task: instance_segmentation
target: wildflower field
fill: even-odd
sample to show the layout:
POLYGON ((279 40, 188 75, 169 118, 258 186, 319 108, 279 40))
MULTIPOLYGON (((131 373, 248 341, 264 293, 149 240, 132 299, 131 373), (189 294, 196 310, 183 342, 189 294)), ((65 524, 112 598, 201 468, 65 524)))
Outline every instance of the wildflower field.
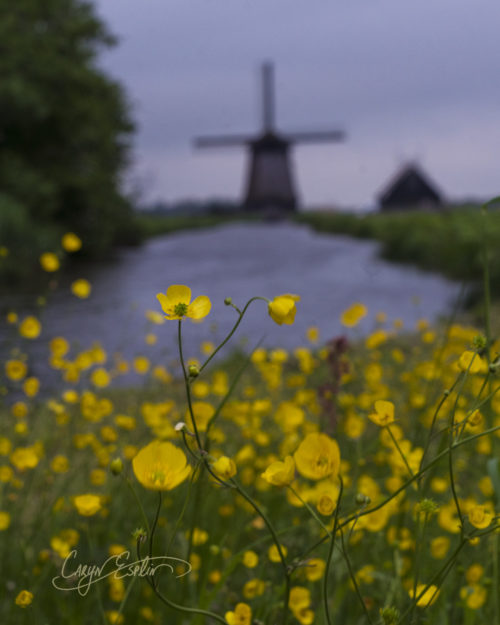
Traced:
MULTIPOLYGON (((292 351, 258 348, 248 355, 233 351, 240 320, 258 307, 266 307, 279 346, 279 329, 300 314, 300 294, 249 294, 249 302, 214 302, 182 285, 165 285, 165 293, 152 293, 143 353, 128 361, 115 358, 97 343, 76 350, 74 337, 48 336, 45 366, 60 377, 58 393, 46 393, 43 380, 32 376, 28 345, 43 333, 43 320, 11 311, 1 321, 11 346, 1 368, 0 476, 1 624, 152 624, 303 625, 413 624, 462 625, 500 622, 500 384, 497 373, 500 343, 492 337, 487 313, 485 328, 466 327, 453 323, 433 328, 424 318, 410 334, 378 315, 368 336, 361 338, 356 327, 368 310, 358 301, 342 314, 343 337, 322 337, 311 327, 302 347, 292 351), (192 323, 215 317, 224 305, 234 309, 234 327, 220 345, 203 342, 198 353, 187 353, 182 343, 192 323), (147 347, 155 342, 155 324, 168 324, 179 339, 176 367, 150 360, 147 347), (138 376, 133 389, 117 384, 122 374, 138 376)), ((41 269, 55 275, 59 268, 59 256, 49 251, 40 258, 41 269)), ((76 251, 81 244, 78 236, 66 233, 60 254, 76 251)), ((91 286, 84 278, 72 284, 75 297, 91 297, 91 286)))

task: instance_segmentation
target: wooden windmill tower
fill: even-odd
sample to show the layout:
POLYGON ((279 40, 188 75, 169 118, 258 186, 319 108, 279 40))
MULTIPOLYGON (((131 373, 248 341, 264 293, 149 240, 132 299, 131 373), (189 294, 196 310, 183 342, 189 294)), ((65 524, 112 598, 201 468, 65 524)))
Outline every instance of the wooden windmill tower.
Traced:
POLYGON ((290 162, 290 147, 297 143, 324 142, 338 142, 343 140, 345 136, 341 130, 298 132, 283 134, 276 131, 275 126, 274 71, 272 63, 267 62, 262 65, 262 130, 259 135, 252 137, 233 135, 195 138, 195 147, 217 147, 243 145, 249 147, 250 159, 244 203, 244 207, 249 210, 278 210, 293 211, 297 206, 297 200, 290 162))

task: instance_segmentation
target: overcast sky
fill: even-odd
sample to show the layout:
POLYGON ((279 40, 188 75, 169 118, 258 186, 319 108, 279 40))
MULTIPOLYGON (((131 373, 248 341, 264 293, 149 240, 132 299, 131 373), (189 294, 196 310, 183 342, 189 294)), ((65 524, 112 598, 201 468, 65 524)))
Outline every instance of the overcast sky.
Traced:
POLYGON ((368 206, 404 162, 416 159, 447 198, 488 197, 500 193, 500 0, 96 0, 97 11, 120 40, 119 46, 103 55, 100 63, 126 88, 138 128, 134 144, 134 165, 129 177, 130 184, 140 187, 144 201, 217 198, 236 199, 242 196, 248 156, 242 147, 195 151, 191 139, 198 135, 256 133, 261 125, 259 66, 264 59, 275 61, 277 125, 281 131, 331 129, 343 128, 348 135, 345 143, 298 146, 292 151, 294 172, 302 206, 368 206))

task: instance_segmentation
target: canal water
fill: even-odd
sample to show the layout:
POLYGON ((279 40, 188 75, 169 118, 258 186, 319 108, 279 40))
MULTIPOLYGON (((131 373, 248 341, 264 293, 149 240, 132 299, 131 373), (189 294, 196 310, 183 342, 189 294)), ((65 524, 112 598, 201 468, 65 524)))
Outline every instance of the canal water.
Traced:
POLYGON ((186 344, 186 357, 198 357, 200 342, 220 340, 235 321, 236 313, 222 303, 229 295, 240 308, 251 297, 257 295, 270 298, 283 293, 300 294, 295 325, 278 327, 268 316, 266 303, 258 301, 253 304, 232 342, 233 347, 245 343, 251 348, 261 339, 264 346, 292 348, 306 343, 305 337, 308 326, 317 326, 323 342, 343 332, 339 319, 342 312, 355 302, 363 302, 370 312, 355 332, 358 337, 374 329, 376 313, 387 313, 386 328, 399 318, 407 329, 413 329, 418 319, 435 320, 451 311, 461 287, 441 277, 406 266, 392 264, 378 258, 378 244, 345 237, 319 234, 303 225, 282 222, 258 224, 229 224, 205 230, 189 231, 153 238, 141 247, 122 250, 112 262, 86 267, 86 273, 73 276, 88 278, 92 283, 92 295, 86 300, 78 300, 69 291, 69 285, 61 285, 41 313, 43 332, 30 346, 33 352, 46 353, 47 342, 55 336, 63 336, 85 349, 98 340, 110 354, 118 351, 128 358, 140 354, 167 361, 176 355, 176 323, 168 322, 160 326, 150 326, 145 315, 147 310, 160 311, 155 295, 173 284, 185 284, 191 287, 193 296, 208 295, 212 302, 212 311, 203 323, 186 322, 183 327, 186 344), (145 345, 145 334, 153 330, 159 338, 156 346, 145 345))

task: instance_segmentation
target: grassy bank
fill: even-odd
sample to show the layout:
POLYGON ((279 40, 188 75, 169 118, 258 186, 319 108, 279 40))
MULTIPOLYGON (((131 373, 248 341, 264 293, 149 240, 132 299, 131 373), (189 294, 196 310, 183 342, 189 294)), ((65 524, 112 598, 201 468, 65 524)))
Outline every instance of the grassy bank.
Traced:
POLYGON ((297 221, 311 226, 319 232, 350 235, 355 237, 375 239, 382 244, 382 256, 388 260, 414 264, 423 269, 437 271, 455 280, 481 283, 483 267, 483 254, 486 242, 493 292, 500 292, 500 248, 498 244, 500 237, 500 212, 491 210, 485 220, 477 206, 438 212, 379 213, 361 216, 344 213, 333 213, 329 214, 315 213, 298 215, 297 221))
POLYGON ((189 216, 180 215, 166 216, 160 216, 144 214, 136 214, 136 224, 143 238, 167 234, 171 234, 179 231, 208 228, 223 224, 244 220, 254 220, 258 218, 250 214, 244 214, 237 213, 233 214, 205 214, 189 216))

